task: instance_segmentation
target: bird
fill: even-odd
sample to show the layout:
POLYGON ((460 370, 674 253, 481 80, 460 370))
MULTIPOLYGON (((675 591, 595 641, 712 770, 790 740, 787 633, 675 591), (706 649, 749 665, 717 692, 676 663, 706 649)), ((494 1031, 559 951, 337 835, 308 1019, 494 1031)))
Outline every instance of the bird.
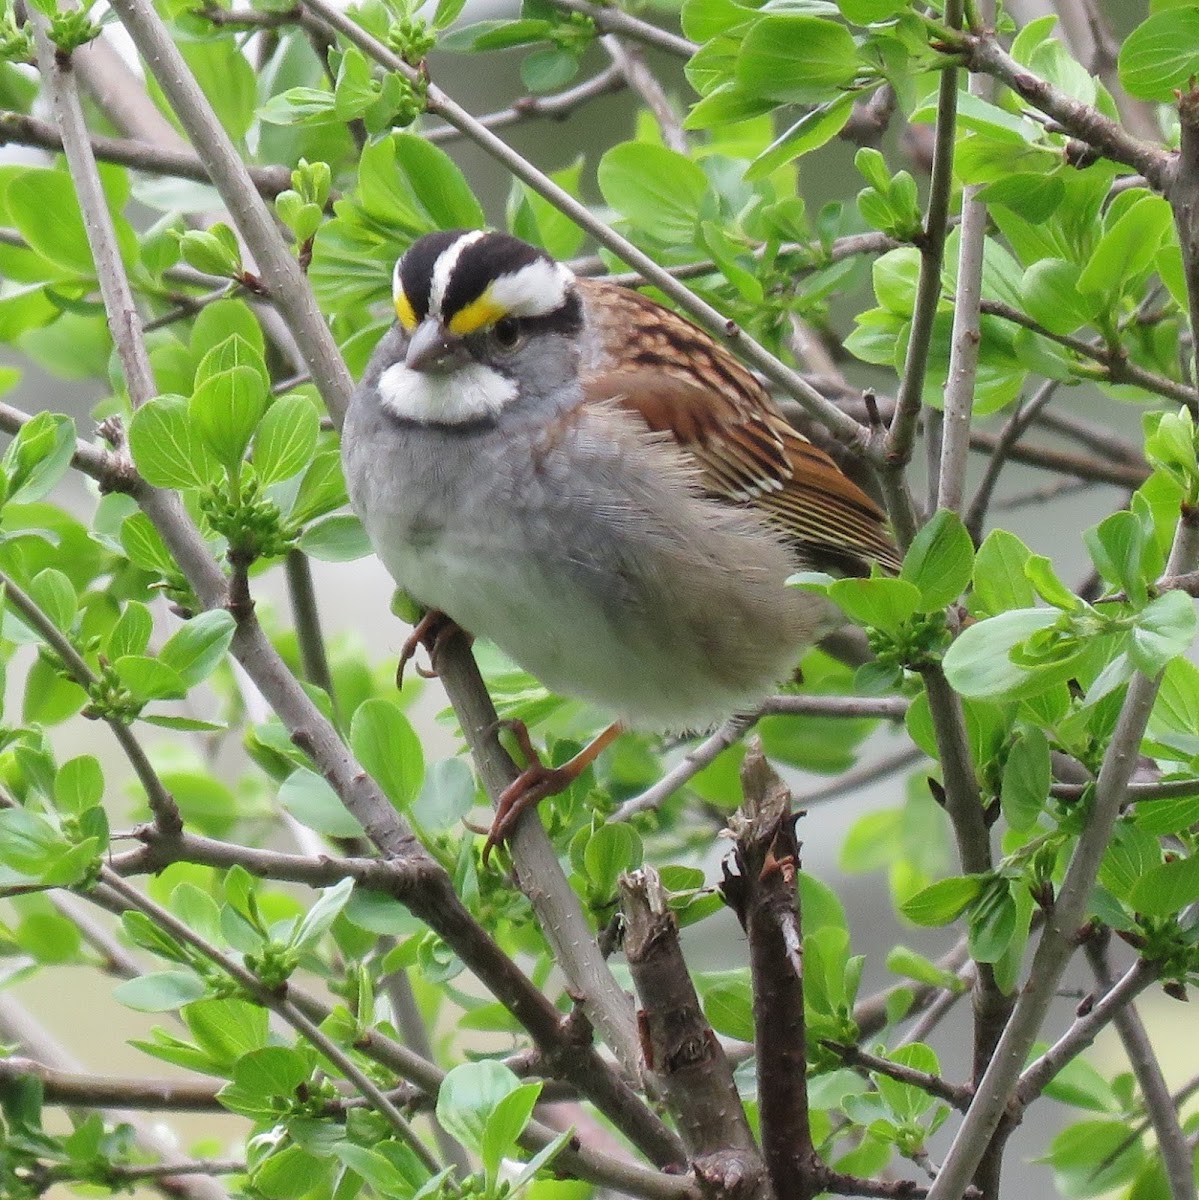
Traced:
POLYGON ((793 428, 765 387, 730 351, 689 321, 635 290, 575 273, 542 250, 503 232, 455 229, 420 236, 395 263, 392 292, 396 320, 379 342, 349 403, 341 440, 349 500, 379 558, 400 588, 428 612, 421 636, 443 621, 491 642, 553 692, 590 701, 613 722, 573 761, 553 770, 537 762, 524 730, 517 731, 529 765, 502 798, 485 853, 510 832, 519 811, 572 781, 624 727, 663 733, 703 732, 734 715, 748 713, 793 673, 802 651, 839 624, 827 600, 786 583, 797 571, 815 569, 851 576, 899 569, 899 557, 881 509, 826 454, 793 428))

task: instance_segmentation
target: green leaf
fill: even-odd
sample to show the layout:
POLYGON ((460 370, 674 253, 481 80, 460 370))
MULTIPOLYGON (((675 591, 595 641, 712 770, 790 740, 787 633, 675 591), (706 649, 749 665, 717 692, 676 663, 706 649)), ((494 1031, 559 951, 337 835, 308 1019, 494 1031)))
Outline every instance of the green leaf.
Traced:
POLYGON ((181 698, 186 694, 187 686, 179 674, 166 663, 151 657, 136 655, 125 655, 115 661, 113 667, 122 684, 137 700, 144 701, 181 698))
POLYGON ((732 1038, 752 1044, 755 1036, 752 999, 748 980, 740 976, 726 978, 704 989, 702 994, 704 1014, 715 1032, 722 1036, 732 1038))
POLYGON ((192 972, 181 970, 168 970, 149 973, 120 983, 112 991, 113 998, 126 1007, 139 1012, 163 1012, 174 1011, 203 997, 208 989, 203 981, 192 972))
POLYGON ((437 31, 448 29, 461 14, 465 6, 466 0, 438 0, 432 20, 432 28, 437 31))
POLYGON ((78 600, 74 586, 64 573, 54 568, 46 568, 40 572, 29 582, 29 596, 60 632, 69 633, 73 625, 78 609, 78 600))
POLYGON ((522 82, 530 92, 541 93, 552 91, 564 87, 579 71, 579 60, 575 55, 563 49, 552 47, 533 50, 522 61, 520 71, 522 82))
POLYGON ((540 1082, 529 1082, 521 1085, 510 1092, 495 1104, 485 1124, 479 1150, 482 1163, 489 1179, 496 1179, 503 1158, 519 1156, 518 1139, 529 1121, 543 1086, 540 1082))
POLYGON ((65 171, 42 168, 28 168, 10 182, 5 195, 12 222, 31 248, 56 267, 68 273, 87 277, 94 276, 94 266, 86 230, 73 184, 65 171))
POLYGON ((481 1152, 488 1120, 498 1104, 507 1096, 522 1086, 519 1079, 509 1068, 493 1059, 459 1065, 449 1071, 443 1079, 437 1095, 436 1114, 439 1122, 448 1133, 476 1153, 481 1152))
MULTIPOLYGON (((938 1102, 936 1098, 917 1086, 903 1083, 881 1072, 872 1072, 871 1076, 882 1099, 900 1123, 916 1121, 938 1102)), ((890 1062, 935 1076, 940 1076, 940 1066, 935 1052, 923 1043, 910 1043, 886 1053, 885 1057, 890 1062)))
POLYGON ((54 799, 59 808, 67 812, 78 814, 101 801, 104 791, 104 777, 99 762, 90 755, 81 755, 64 762, 56 774, 54 785, 54 799))
POLYGON ((392 701, 381 698, 372 698, 362 703, 355 712, 351 722, 350 743, 355 755, 377 782, 394 805, 403 812, 410 805, 419 792, 424 773, 423 753, 419 739, 405 716, 392 701))
POLYGON ((804 104, 822 103, 853 82, 859 70, 857 47, 849 30, 837 22, 806 15, 771 15, 756 21, 742 43, 736 60, 735 77, 739 86, 747 92, 778 102, 804 104))
POLYGON ((838 6, 847 20, 855 24, 866 25, 883 22, 909 9, 911 0, 838 0, 838 6))
POLYGON ((829 596, 851 619, 860 624, 877 628, 893 635, 898 634, 904 622, 920 610, 922 594, 915 584, 903 579, 881 578, 860 579, 850 578, 835 581, 828 589, 829 596))
POLYGON ((900 910, 908 919, 918 925, 935 926, 947 924, 955 919, 981 894, 987 879, 979 874, 946 878, 936 882, 923 889, 902 903, 900 910))
POLYGON ((1093 322, 1101 308, 1093 294, 1080 290, 1079 284, 1081 269, 1078 264, 1061 259, 1040 259, 1029 267, 1023 277, 1021 288, 1025 310, 1036 322, 1053 333, 1068 335, 1093 322))
POLYGON ((708 190, 708 180, 701 168, 682 155, 661 146, 626 141, 606 151, 599 164, 597 174, 600 189, 606 201, 639 230, 668 243, 690 245, 694 242, 702 203, 708 190))
POLYGON ((198 271, 218 277, 238 278, 242 273, 240 250, 236 237, 227 225, 218 223, 205 230, 188 230, 180 237, 179 246, 181 255, 188 264, 198 271))
POLYGON ((41 412, 23 424, 4 454, 3 463, 8 479, 7 503, 26 504, 41 499, 50 493, 68 469, 77 443, 77 431, 73 420, 60 414, 41 412))
POLYGON ((62 677, 46 658, 39 656, 34 661, 27 676, 22 708, 22 720, 29 724, 52 725, 57 724, 78 712, 88 700, 87 693, 74 681, 62 677))
POLYGON ((1023 831, 1035 825, 1048 796, 1052 777, 1050 748, 1044 733, 1035 726, 1025 729, 1013 746, 1004 765, 1000 798, 1003 813, 1012 829, 1023 831))
POLYGON ((269 1033, 269 1011, 259 1004, 231 997, 216 999, 204 999, 188 1005, 183 1011, 184 1020, 199 1046, 213 1059, 219 1073, 231 1073, 240 1057, 267 1044, 269 1033))
POLYGON ((1199 668, 1184 658, 1174 658, 1167 667, 1160 686, 1150 721, 1150 730, 1158 736, 1167 733, 1194 734, 1199 731, 1199 668))
POLYGON ((982 698, 999 698, 1014 694, 1029 681, 1030 671, 1012 662, 1011 651, 1034 634, 1055 624, 1061 616, 1056 609, 1013 609, 964 629, 942 659, 944 672, 952 687, 963 696, 982 698))
POLYGON ((334 837, 353 838, 364 836, 362 826, 345 808, 332 788, 322 777, 307 769, 301 768, 292 772, 280 786, 278 796, 279 804, 303 825, 319 833, 334 837))
POLYGON ((632 827, 623 822, 602 825, 592 833, 585 846, 583 859, 587 877, 596 894, 605 898, 614 895, 617 881, 621 874, 635 869, 642 864, 643 848, 640 837, 632 827))
POLYGON ((1083 269, 1078 281, 1079 291, 1115 297, 1120 295, 1127 283, 1151 268, 1158 249, 1172 224, 1171 210, 1167 201, 1158 196, 1146 196, 1125 212, 1101 238, 1083 269))
POLYGON ((153 628, 153 618, 147 606, 137 601, 130 601, 125 607, 110 633, 105 648, 106 655, 109 661, 130 654, 139 655, 144 653, 149 642, 153 628))
POLYGON ((401 133, 393 136, 395 166, 401 177, 401 183, 427 216, 434 228, 447 229, 457 228, 476 229, 486 226, 485 215, 460 170, 445 152, 419 136, 401 133))
POLYGON ((233 1068, 233 1079, 236 1086, 249 1093, 255 1093, 265 1098, 276 1097, 292 1098, 300 1087, 309 1081, 311 1068, 306 1055, 297 1050, 283 1046, 266 1046, 249 1052, 238 1059, 233 1068))
POLYGON ((997 963, 1007 950, 1017 930, 1017 907, 1012 892, 1012 885, 1005 880, 1000 879, 992 882, 970 911, 968 922, 968 942, 972 959, 979 962, 997 963))
POLYGON ((1192 77, 1199 74, 1199 10, 1188 3, 1156 12, 1130 32, 1121 45, 1118 58, 1118 68, 1121 84, 1132 97, 1170 103, 1176 89, 1185 89, 1192 77))
POLYGON ((427 765, 421 791, 408 812, 410 819, 426 834, 444 832, 461 820, 476 802, 476 783, 472 771, 463 759, 455 757, 440 760, 427 765))
MULTIPOLYGON (((747 182, 754 182, 767 177, 776 169, 830 142, 845 126, 853 110, 855 98, 852 93, 848 93, 805 114, 755 158, 743 176, 747 182)), ((710 97, 700 103, 707 103, 710 97)))
POLYGON ((352 514, 335 514, 313 521, 303 532, 298 542, 299 548, 312 557, 321 561, 338 562, 353 561, 367 556, 373 552, 373 547, 358 517, 352 514))
POLYGON ((1142 878, 1162 863, 1161 847, 1157 838, 1141 827, 1140 823, 1121 819, 1115 825, 1104 854, 1098 876, 1099 881, 1117 900, 1128 901, 1142 878))
MULTIPOLYGON (((197 391, 210 380, 235 368, 250 368, 259 376, 264 391, 269 390, 271 379, 264 360, 264 353, 261 347, 261 334, 246 337, 239 331, 235 331, 202 354, 195 369, 193 391, 197 391)), ((193 337, 193 343, 198 344, 198 339, 193 337)))
POLYGON ((1037 555, 1029 555, 1024 562, 1024 574, 1039 596, 1050 605, 1067 612, 1076 611, 1082 608, 1082 601, 1059 579, 1048 557, 1037 555))
POLYGON ((212 609, 190 619, 167 640, 159 654, 159 661, 176 672, 188 689, 209 676, 223 658, 236 632, 236 619, 226 609, 212 609))
POLYGON ((202 487, 216 477, 217 464, 189 418, 188 402, 179 396, 162 396, 152 400, 138 409, 133 415, 129 429, 129 446, 139 473, 153 486, 167 488, 202 487))
POLYGON ((1145 531, 1139 518, 1129 511, 1123 510, 1109 515, 1099 525, 1085 531, 1084 539, 1093 562, 1104 579, 1125 591, 1134 604, 1144 605, 1148 596, 1144 568, 1144 553, 1146 549, 1145 531))
POLYGON ((1155 676, 1173 659, 1186 653, 1195 637, 1196 627, 1195 603, 1185 591, 1171 589, 1151 602, 1138 616, 1133 630, 1129 653, 1134 664, 1146 675, 1155 676))
POLYGON ((225 130, 235 141, 244 137, 251 127, 258 82, 256 75, 237 38, 180 38, 179 48, 195 80, 199 84, 225 130))
POLYGON ((260 373, 253 366, 236 366, 206 378, 197 388, 187 406, 188 418, 213 456, 234 476, 238 473, 247 446, 266 409, 267 391, 260 373))
POLYGON ((192 359, 198 363, 203 362, 209 353, 236 335, 250 348, 250 355, 244 362, 228 361, 221 367, 213 367, 207 374, 235 365, 253 365, 253 359, 261 361, 265 353, 264 334, 252 310, 243 300, 228 298, 205 305, 193 322, 188 346, 192 359))
POLYGON ((888 952, 886 963, 888 969, 895 973, 925 984, 959 994, 965 990, 966 986, 954 972, 946 970, 917 952, 903 946, 897 946, 888 952))
POLYGON ((328 450, 317 453, 311 464, 302 476, 296 498, 288 515, 291 520, 299 524, 304 524, 341 506, 347 499, 338 450, 328 450))
POLYGON ((319 891, 318 898, 297 927, 289 943, 292 948, 298 950, 312 949, 331 928, 337 917, 347 905, 354 887, 354 880, 348 877, 340 880, 337 884, 319 891))
POLYGON ((920 591, 921 611, 932 612, 943 608, 957 599, 970 581, 974 563, 973 544, 962 520, 956 513, 941 508, 919 532, 904 557, 900 578, 914 584, 920 591))
POLYGON ((1159 917, 1175 914, 1199 899, 1199 854, 1159 864, 1147 871, 1132 889, 1129 902, 1134 910, 1144 915, 1159 917))
POLYGON ((69 843, 50 821, 38 814, 21 808, 0 810, 0 862, 23 874, 36 878, 44 875, 63 852, 69 848, 69 843))
POLYGON ((279 398, 267 410, 258 427, 254 442, 252 461, 259 478, 266 485, 291 478, 305 468, 312 460, 320 433, 319 417, 314 406, 305 396, 293 395, 279 398))

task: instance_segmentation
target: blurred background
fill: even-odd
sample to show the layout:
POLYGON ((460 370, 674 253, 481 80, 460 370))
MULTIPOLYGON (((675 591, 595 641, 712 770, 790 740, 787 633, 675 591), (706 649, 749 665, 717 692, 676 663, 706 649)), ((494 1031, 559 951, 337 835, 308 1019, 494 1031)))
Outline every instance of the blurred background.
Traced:
MULTIPOLYGON (((846 874, 839 868, 841 847, 850 828, 863 814, 903 804, 910 770, 812 807, 800 825, 805 868, 835 888, 848 910, 855 952, 868 956, 863 996, 895 981, 881 968, 888 948, 900 941, 936 958, 953 944, 949 932, 900 927, 892 916, 885 873, 846 874)), ((20 1005, 27 1017, 51 1031, 87 1070, 124 1075, 168 1075, 171 1069, 140 1054, 126 1043, 167 1020, 130 1012, 111 999, 109 984, 88 969, 58 969, 25 979, 0 994, 0 1005, 20 1005)), ((1062 578, 1076 584, 1090 571, 1079 533, 1126 500, 1120 489, 1100 485, 1047 500, 1036 495, 1053 476, 1013 462, 1003 473, 994 519, 1019 535, 1033 551, 1052 556, 1062 578)), ((394 584, 374 557, 346 563, 312 563, 326 635, 360 642, 376 665, 390 671, 407 630, 388 611, 394 584)), ((530 120, 504 131, 505 139, 547 171, 564 168, 583 155, 584 196, 595 203, 594 161, 615 139, 632 135, 638 101, 627 91, 597 98, 562 121, 530 120)), ((518 72, 522 51, 475 57, 433 53, 430 71, 440 86, 475 115, 503 108, 524 91, 518 72)), ((52 374, 5 345, 0 362, 20 367, 24 377, 6 400, 26 411, 52 410, 72 414, 85 438, 94 430, 95 386, 52 374)), ((1154 989, 1139 1004, 1156 1045, 1171 1047, 1162 1060, 1173 1088, 1199 1071, 1199 1044, 1189 1010, 1154 989)), ((862 184, 847 155, 835 143, 807 160, 801 186, 811 212, 827 201, 851 199, 862 184)), ((1052 1195, 1054 1182, 1047 1168, 1028 1161, 1045 1150, 1053 1131, 1039 1121, 1016 1132, 1005 1178, 1007 1195, 1052 1195)), ((737 924, 728 912, 683 941, 693 967, 709 970, 743 966, 746 950, 737 924)), ((502 225, 509 178, 480 149, 461 141, 444 145, 470 179, 492 222, 502 225)), ((1136 438, 1140 427, 1140 406, 1115 403, 1082 386, 1061 392, 1053 405, 1136 438)), ((127 773, 104 729, 78 718, 55 728, 53 738, 63 756, 94 753, 122 779, 127 773)), ((181 1115, 167 1122, 185 1147, 204 1140, 209 1153, 227 1155, 244 1124, 233 1117, 181 1115)), ((1071 43, 1085 62, 1094 42, 1081 5, 1040 0, 1011 0, 1008 7, 1020 22, 1058 10, 1071 43)), ((428 761, 455 753, 457 740, 445 723, 435 720, 445 701, 433 680, 411 714, 423 737, 428 761)), ((951 1047, 969 1047, 969 1001, 962 1001, 934 1037, 945 1075, 954 1080, 968 1076, 968 1058, 952 1056, 951 1047)), ((869 290, 869 261, 865 260, 832 312, 832 325, 845 331, 869 290)), ((646 58, 671 95, 685 105, 691 96, 678 60, 649 50, 646 58)), ((1093 982, 1084 970, 1076 970, 1046 1030, 1063 1029, 1093 982)), ((283 573, 277 569, 255 581, 257 602, 288 620, 283 573)), ((882 728, 867 741, 861 762, 880 762, 908 744, 904 730, 882 728)), ((64 501, 86 522, 97 497, 79 476, 69 475, 62 485, 64 501)), ((1129 28, 1145 14, 1143 0, 1110 0, 1100 5, 1117 30, 1129 28)), ((884 148, 891 162, 907 166, 923 181, 919 150, 893 130, 884 148)), ((895 380, 851 360, 840 364, 853 384, 892 392, 895 380)), ((1120 1069, 1124 1053, 1109 1029, 1092 1052, 1103 1072, 1120 1069)), ((830 782, 829 778, 790 770, 788 776, 799 805, 830 782)), ((19 720, 24 672, 11 671, 5 689, 5 720, 19 720)), ((508 4, 471 0, 464 21, 510 14, 508 4)), ((702 864, 710 881, 717 880, 725 843, 717 841, 702 864)), ((0 162, 45 160, 39 152, 0 146, 0 162)), ((607 65, 595 47, 579 78, 607 65)), ((976 455, 971 474, 976 483, 985 461, 976 455)), ((948 1131, 942 1131, 932 1155, 943 1149, 948 1131)), ((1038 430, 1038 442, 1053 444, 1053 436, 1038 430)), ((239 751, 231 747, 226 753, 233 767, 239 751)), ((1037 1112, 1054 1114, 1051 1102, 1037 1112)))

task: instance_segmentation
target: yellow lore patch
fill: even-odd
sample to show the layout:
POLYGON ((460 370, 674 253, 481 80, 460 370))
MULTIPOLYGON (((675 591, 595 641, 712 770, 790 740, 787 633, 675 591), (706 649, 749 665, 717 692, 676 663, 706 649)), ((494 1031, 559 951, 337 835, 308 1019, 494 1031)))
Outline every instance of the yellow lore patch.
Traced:
POLYGON ((395 296, 394 305, 397 316, 402 326, 410 332, 416 328, 418 322, 412 306, 405 293, 401 291, 395 296))
POLYGON ((459 335, 470 334, 492 324, 507 314, 508 309, 495 301, 490 288, 479 297, 454 314, 448 325, 450 332, 459 335))

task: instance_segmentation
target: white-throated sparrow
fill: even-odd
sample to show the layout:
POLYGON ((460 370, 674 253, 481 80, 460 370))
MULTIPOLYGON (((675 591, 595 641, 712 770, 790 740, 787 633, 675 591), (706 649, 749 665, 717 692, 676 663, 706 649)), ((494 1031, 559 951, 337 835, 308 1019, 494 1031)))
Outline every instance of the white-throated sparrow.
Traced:
POLYGON ((379 556, 400 586, 420 603, 495 644, 552 690, 587 699, 633 727, 664 731, 701 730, 753 706, 792 672, 800 651, 832 624, 823 600, 785 585, 789 574, 808 566, 863 574, 874 559, 893 569, 898 557, 879 508, 832 461, 791 427, 757 379, 720 345, 692 324, 632 290, 575 275, 541 251, 502 233, 450 231, 418 239, 395 266, 394 299, 398 322, 382 339, 352 400, 341 441, 349 494, 379 556))

